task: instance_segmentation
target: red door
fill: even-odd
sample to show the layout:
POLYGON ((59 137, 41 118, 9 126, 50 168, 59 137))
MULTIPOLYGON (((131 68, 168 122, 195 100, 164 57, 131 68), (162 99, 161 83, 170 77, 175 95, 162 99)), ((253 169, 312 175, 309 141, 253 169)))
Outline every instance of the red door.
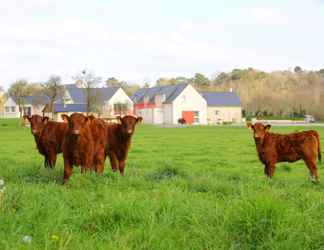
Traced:
POLYGON ((192 124, 194 121, 194 111, 182 111, 182 118, 184 118, 187 124, 192 124))

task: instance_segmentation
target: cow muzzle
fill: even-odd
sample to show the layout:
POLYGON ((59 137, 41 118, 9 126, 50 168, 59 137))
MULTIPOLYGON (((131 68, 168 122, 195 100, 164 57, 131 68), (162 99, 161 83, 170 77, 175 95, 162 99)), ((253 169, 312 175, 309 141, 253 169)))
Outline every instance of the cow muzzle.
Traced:
POLYGON ((37 130, 33 129, 32 132, 32 134, 36 135, 37 134, 37 130))
POLYGON ((132 134, 133 132, 134 131, 130 129, 128 130, 127 131, 128 134, 132 134))

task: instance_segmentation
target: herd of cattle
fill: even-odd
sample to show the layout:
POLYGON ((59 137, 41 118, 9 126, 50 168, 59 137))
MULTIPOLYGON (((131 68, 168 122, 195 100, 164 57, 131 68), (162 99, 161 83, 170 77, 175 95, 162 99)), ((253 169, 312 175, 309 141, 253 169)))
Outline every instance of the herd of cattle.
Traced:
MULTIPOLYGON (((93 170, 101 174, 104 170, 105 160, 108 155, 112 170, 115 171, 119 170, 121 175, 124 175, 125 163, 130 146, 132 136, 135 130, 135 126, 142 121, 141 117, 128 116, 118 117, 119 123, 115 124, 107 123, 102 119, 75 113, 70 116, 66 115, 62 115, 63 122, 49 121, 49 117, 42 117, 38 115, 24 116, 24 119, 29 121, 31 125, 31 131, 34 136, 39 153, 44 156, 44 165, 51 168, 55 167, 57 154, 63 152, 64 164, 64 176, 63 183, 67 183, 72 173, 73 166, 80 166, 82 172, 89 170, 93 170)), ((264 171, 265 175, 272 179, 275 171, 275 164, 278 162, 294 162, 303 159, 310 172, 312 181, 319 182, 316 161, 321 160, 320 141, 318 132, 312 130, 283 135, 269 132, 271 125, 264 125, 261 123, 252 124, 247 122, 247 126, 253 131, 255 143, 259 159, 265 166, 264 171)))
POLYGON ((72 173, 73 166, 80 166, 82 172, 93 170, 101 174, 104 170, 105 159, 108 155, 113 172, 119 170, 120 174, 124 175, 125 164, 133 133, 134 133, 136 124, 142 121, 141 117, 128 116, 118 117, 120 123, 116 124, 110 124, 99 118, 92 116, 87 116, 78 113, 74 113, 70 116, 66 115, 62 115, 63 122, 50 121, 48 117, 42 117, 38 115, 24 116, 24 118, 30 122, 31 131, 34 137, 39 153, 44 156, 44 165, 51 168, 55 167, 57 154, 63 152, 64 164, 64 176, 63 183, 67 183, 72 173))

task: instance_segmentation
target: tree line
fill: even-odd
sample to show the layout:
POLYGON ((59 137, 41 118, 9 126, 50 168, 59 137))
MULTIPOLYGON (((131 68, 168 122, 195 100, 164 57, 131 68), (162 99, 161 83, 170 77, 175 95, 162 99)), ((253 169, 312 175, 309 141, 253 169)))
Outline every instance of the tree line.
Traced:
MULTIPOLYGON (((234 91, 239 95, 245 116, 271 117, 271 116, 296 118, 304 116, 306 114, 312 114, 318 119, 324 119, 324 110, 320 107, 324 105, 324 68, 317 71, 311 71, 303 70, 300 66, 296 66, 293 70, 275 71, 269 73, 251 68, 243 69, 234 69, 229 72, 219 72, 210 77, 197 73, 192 77, 179 76, 170 78, 166 77, 162 77, 151 83, 136 84, 110 77, 104 81, 105 86, 114 87, 121 87, 130 96, 142 87, 154 87, 184 83, 191 84, 200 91, 234 91)), ((35 105, 42 104, 43 100, 42 96, 45 95, 49 98, 49 109, 53 113, 54 103, 57 99, 64 99, 64 86, 59 76, 53 75, 45 83, 30 83, 25 80, 18 80, 11 85, 7 94, 13 97, 16 101, 18 106, 22 108, 25 97, 30 95, 34 96, 33 100, 35 105)), ((86 98, 87 110, 95 112, 98 108, 97 103, 99 99, 92 91, 102 82, 102 78, 97 76, 89 70, 84 70, 72 78, 74 82, 82 86, 85 92, 86 98)))

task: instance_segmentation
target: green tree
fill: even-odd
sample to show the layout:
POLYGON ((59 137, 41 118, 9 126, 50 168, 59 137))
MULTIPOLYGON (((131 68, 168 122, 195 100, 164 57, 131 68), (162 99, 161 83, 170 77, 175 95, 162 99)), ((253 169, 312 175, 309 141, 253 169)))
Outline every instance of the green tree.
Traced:
POLYGON ((19 108, 20 118, 22 118, 23 114, 23 107, 25 103, 25 98, 30 95, 30 90, 28 87, 28 83, 26 80, 22 79, 20 80, 18 80, 11 85, 8 91, 9 95, 10 96, 14 99, 19 108))
POLYGON ((93 73, 90 71, 86 69, 84 69, 79 73, 75 76, 73 78, 79 86, 81 86, 84 90, 86 98, 87 112, 87 114, 96 110, 101 98, 97 95, 100 93, 95 89, 98 85, 101 82, 102 78, 97 76, 93 73))
POLYGON ((303 71, 301 67, 300 66, 296 66, 294 69, 294 72, 297 73, 301 73, 303 71))
POLYGON ((111 78, 108 78, 105 82, 108 87, 123 87, 128 84, 124 81, 119 81, 118 79, 114 77, 109 77, 111 78))
POLYGON ((193 84, 197 87, 199 88, 208 87, 210 85, 210 81, 207 77, 200 73, 196 73, 193 79, 192 80, 193 84))
POLYGON ((52 118, 54 114, 54 105, 55 101, 63 97, 65 92, 64 86, 62 84, 61 77, 59 76, 54 75, 50 77, 48 81, 43 84, 42 85, 42 92, 49 98, 49 102, 48 104, 51 114, 52 112, 52 118))

